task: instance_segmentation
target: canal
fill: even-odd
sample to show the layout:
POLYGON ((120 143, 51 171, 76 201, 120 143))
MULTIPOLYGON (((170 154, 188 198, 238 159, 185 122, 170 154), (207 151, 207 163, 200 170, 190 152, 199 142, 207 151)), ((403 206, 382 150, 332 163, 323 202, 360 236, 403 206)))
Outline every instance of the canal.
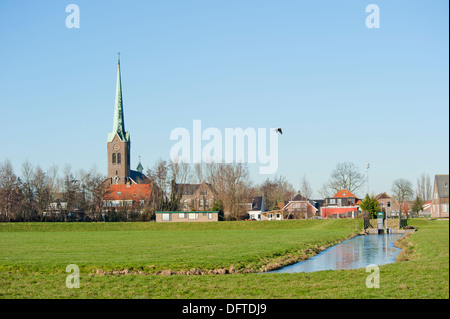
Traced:
POLYGON ((364 268, 371 264, 380 265, 386 264, 394 262, 401 249, 394 246, 394 242, 402 237, 404 234, 381 234, 379 235, 371 235, 357 236, 350 239, 346 240, 339 244, 331 247, 308 259, 277 270, 271 271, 271 273, 285 273, 312 272, 326 270, 353 269, 364 268))

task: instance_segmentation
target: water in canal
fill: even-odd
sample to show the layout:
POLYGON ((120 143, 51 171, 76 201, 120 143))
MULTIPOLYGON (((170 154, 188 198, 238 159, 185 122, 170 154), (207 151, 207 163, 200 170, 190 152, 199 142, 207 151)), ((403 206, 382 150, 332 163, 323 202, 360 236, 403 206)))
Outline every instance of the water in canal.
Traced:
POLYGON ((371 264, 380 265, 386 264, 394 262, 401 249, 394 247, 393 243, 397 240, 401 238, 404 234, 382 234, 378 235, 373 235, 357 236, 325 250, 307 260, 302 261, 292 265, 270 272, 275 273, 285 273, 308 272, 327 270, 352 269, 364 268, 371 264))

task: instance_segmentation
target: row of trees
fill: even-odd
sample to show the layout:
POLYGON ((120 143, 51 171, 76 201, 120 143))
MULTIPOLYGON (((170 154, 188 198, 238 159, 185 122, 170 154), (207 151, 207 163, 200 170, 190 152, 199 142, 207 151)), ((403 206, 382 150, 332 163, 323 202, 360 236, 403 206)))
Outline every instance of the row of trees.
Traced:
POLYGON ((10 161, 6 160, 0 167, 0 221, 34 221, 57 220, 61 218, 67 218, 70 212, 77 211, 90 212, 94 219, 100 212, 101 198, 94 190, 104 178, 94 167, 90 171, 80 170, 74 173, 68 165, 60 172, 56 164, 45 171, 39 166, 35 167, 27 161, 21 166, 21 176, 16 175, 10 161), (56 215, 57 211, 64 214, 56 215))
MULTIPOLYGON (((108 213, 105 218, 102 203, 102 195, 95 190, 105 177, 97 172, 95 167, 87 171, 81 169, 74 173, 67 164, 61 172, 55 164, 45 171, 38 166, 35 167, 27 161, 22 165, 20 177, 15 174, 10 161, 6 160, 0 167, 0 220, 37 221, 54 220, 75 211, 82 212, 92 220, 128 220, 137 213, 125 207, 108 213), (53 213, 57 211, 67 213, 58 216, 53 213)), ((268 178, 260 184, 253 184, 250 179, 247 165, 242 163, 221 164, 217 163, 204 163, 192 165, 186 163, 159 159, 153 167, 147 169, 146 175, 154 185, 151 204, 147 207, 141 208, 140 213, 144 210, 146 214, 145 220, 150 219, 153 211, 180 211, 182 188, 175 188, 175 184, 200 183, 204 181, 210 183, 216 196, 215 209, 225 210, 229 219, 244 219, 247 209, 244 204, 250 198, 263 195, 265 210, 277 210, 279 204, 289 200, 297 193, 291 183, 283 176, 268 178)), ((338 163, 330 175, 329 181, 318 191, 323 198, 330 197, 341 189, 347 189, 351 192, 359 191, 367 180, 354 163, 338 163)), ((391 194, 401 207, 416 196, 412 211, 420 211, 424 202, 431 199, 432 193, 431 179, 423 173, 417 181, 417 187, 415 193, 411 181, 403 179, 394 180, 391 194)), ((298 192, 307 198, 311 198, 313 191, 307 178, 303 175, 298 192)), ((362 205, 362 209, 369 211, 380 210, 368 201, 370 209, 362 205)), ((369 199, 374 197, 367 195, 369 199)))

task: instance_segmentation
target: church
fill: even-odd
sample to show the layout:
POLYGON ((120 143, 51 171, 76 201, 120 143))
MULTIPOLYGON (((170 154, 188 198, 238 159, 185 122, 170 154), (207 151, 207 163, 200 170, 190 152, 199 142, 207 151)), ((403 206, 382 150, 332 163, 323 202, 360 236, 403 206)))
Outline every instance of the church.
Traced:
POLYGON ((107 176, 103 182, 99 185, 99 189, 103 192, 103 208, 128 206, 128 207, 137 205, 142 206, 149 202, 152 194, 152 186, 150 181, 143 173, 143 168, 140 161, 135 171, 130 169, 130 157, 131 145, 130 134, 125 129, 124 112, 123 107, 120 62, 119 56, 118 64, 116 90, 114 111, 113 124, 113 128, 107 137, 107 176))

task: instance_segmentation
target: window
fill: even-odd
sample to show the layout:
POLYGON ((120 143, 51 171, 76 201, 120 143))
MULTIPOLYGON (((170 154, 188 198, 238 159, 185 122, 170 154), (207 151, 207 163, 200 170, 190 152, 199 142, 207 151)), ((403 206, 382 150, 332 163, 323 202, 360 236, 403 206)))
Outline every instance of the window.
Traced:
POLYGON ((162 221, 171 221, 171 214, 169 213, 163 213, 162 216, 162 221))
POLYGON ((121 164, 121 153, 117 153, 117 164, 121 164))
POLYGON ((212 213, 208 213, 208 219, 212 219, 212 213))
POLYGON ((187 208, 188 204, 187 205, 187 200, 184 200, 183 203, 183 208, 187 208))
POLYGON ((291 206, 293 206, 293 210, 294 209, 300 208, 298 206, 298 203, 295 203, 291 206))
POLYGON ((444 203, 443 208, 443 213, 447 213, 448 211, 448 205, 445 205, 444 203))
POLYGON ((273 218, 273 214, 272 213, 268 213, 267 218, 268 216, 269 221, 270 220, 273 218))
POLYGON ((184 219, 186 216, 186 214, 184 213, 179 213, 178 216, 179 219, 184 219))
POLYGON ((193 220, 198 219, 198 213, 188 213, 188 219, 193 220))
POLYGON ((209 207, 209 202, 207 198, 205 201, 205 207, 209 207))
POLYGON ((390 207, 391 206, 391 202, 389 200, 387 203, 387 207, 390 207))
POLYGON ((116 162, 116 155, 114 152, 112 155, 112 163, 115 164, 116 162))
POLYGON ((278 220, 282 219, 280 218, 281 216, 281 214, 279 213, 276 214, 276 219, 278 220))
POLYGON ((203 203, 204 203, 203 199, 200 199, 199 202, 199 207, 203 207, 203 203))

